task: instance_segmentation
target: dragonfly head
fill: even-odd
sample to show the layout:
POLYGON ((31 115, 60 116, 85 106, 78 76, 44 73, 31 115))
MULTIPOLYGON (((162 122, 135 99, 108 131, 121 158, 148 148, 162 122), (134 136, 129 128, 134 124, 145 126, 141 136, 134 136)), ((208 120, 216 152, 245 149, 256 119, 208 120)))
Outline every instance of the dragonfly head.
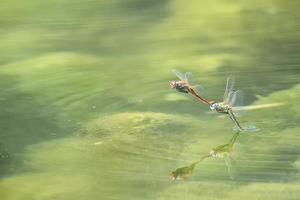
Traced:
POLYGON ((217 109, 217 104, 214 102, 213 101, 210 105, 210 109, 214 111, 217 109))
POLYGON ((172 173, 171 171, 170 177, 172 180, 176 180, 178 176, 178 175, 174 170, 172 173))
POLYGON ((177 88, 176 87, 176 81, 174 80, 170 82, 170 87, 173 89, 177 88))

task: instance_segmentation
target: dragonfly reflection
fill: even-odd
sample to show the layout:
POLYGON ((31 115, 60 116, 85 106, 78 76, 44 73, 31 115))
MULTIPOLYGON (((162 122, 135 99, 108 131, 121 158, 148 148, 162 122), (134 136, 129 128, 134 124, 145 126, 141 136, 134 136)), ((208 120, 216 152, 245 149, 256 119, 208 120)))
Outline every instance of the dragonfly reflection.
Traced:
POLYGON ((233 161, 231 153, 233 152, 233 146, 237 139, 239 135, 239 131, 237 132, 236 132, 230 140, 229 143, 222 145, 218 146, 214 148, 210 151, 209 155, 214 158, 220 158, 224 159, 227 166, 228 172, 229 175, 231 179, 233 179, 232 166, 233 161))
POLYGON ((227 144, 220 145, 212 149, 209 154, 204 156, 199 160, 195 162, 190 165, 184 167, 178 168, 174 171, 170 175, 173 180, 178 179, 176 178, 185 179, 192 175, 197 164, 204 160, 205 159, 210 157, 213 158, 219 158, 224 159, 225 162, 227 167, 228 173, 231 179, 233 179, 232 167, 233 159, 232 157, 233 147, 234 144, 239 135, 239 131, 233 135, 233 136, 227 144))
POLYGON ((175 171, 171 172, 170 176, 173 180, 178 179, 185 179, 193 174, 193 173, 195 169, 196 165, 206 158, 210 157, 210 155, 206 155, 208 156, 204 156, 199 160, 195 162, 190 165, 183 167, 177 168, 175 171))

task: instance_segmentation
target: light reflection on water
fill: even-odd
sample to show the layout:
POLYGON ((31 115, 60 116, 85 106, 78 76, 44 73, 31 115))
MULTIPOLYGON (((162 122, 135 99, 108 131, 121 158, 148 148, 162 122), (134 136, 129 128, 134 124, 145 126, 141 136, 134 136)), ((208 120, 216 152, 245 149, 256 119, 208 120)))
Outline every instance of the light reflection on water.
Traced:
POLYGON ((0 25, 4 28, 1 32, 0 63, 1 113, 0 156, 9 154, 9 158, 0 158, 0 195, 7 199, 175 199, 248 199, 299 199, 299 124, 300 108, 297 104, 300 95, 299 80, 299 24, 298 3, 278 0, 262 2, 245 1, 237 3, 220 1, 213 2, 195 1, 188 4, 183 1, 138 1, 132 0, 108 2, 88 1, 84 2, 64 0, 63 6, 56 2, 40 2, 30 1, 25 5, 7 1, 3 3, 7 10, 2 10, 0 25), (172 170, 190 164, 209 152, 213 148, 228 141, 234 132, 234 127, 229 119, 210 114, 208 107, 200 104, 193 97, 177 93, 169 88, 169 81, 176 78, 170 71, 174 68, 192 72, 205 88, 203 95, 207 98, 217 100, 222 98, 227 76, 231 74, 237 78, 235 88, 245 90, 245 104, 251 108, 278 103, 283 105, 249 110, 240 118, 241 124, 248 127, 256 127, 255 131, 247 131, 240 135, 234 150, 236 163, 234 167, 235 179, 230 180, 224 160, 208 159, 198 165, 193 176, 183 181, 171 181, 169 175, 172 170), (11 9, 18 9, 17 15, 11 15, 11 9))

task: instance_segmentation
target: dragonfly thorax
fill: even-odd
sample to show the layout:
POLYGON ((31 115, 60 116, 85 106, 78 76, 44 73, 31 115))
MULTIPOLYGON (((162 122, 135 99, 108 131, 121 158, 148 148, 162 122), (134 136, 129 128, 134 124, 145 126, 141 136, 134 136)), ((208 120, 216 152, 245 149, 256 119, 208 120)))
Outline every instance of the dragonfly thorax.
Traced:
POLYGON ((221 102, 217 103, 213 103, 210 105, 210 109, 213 111, 215 111, 221 113, 226 113, 231 109, 230 106, 221 102))
POLYGON ((178 91, 183 93, 187 93, 189 92, 189 88, 186 84, 185 82, 181 81, 172 81, 170 84, 170 85, 172 89, 176 89, 178 91))
POLYGON ((181 88, 182 88, 186 87, 186 83, 183 81, 176 81, 174 80, 170 82, 170 87, 175 89, 176 87, 176 89, 181 88))

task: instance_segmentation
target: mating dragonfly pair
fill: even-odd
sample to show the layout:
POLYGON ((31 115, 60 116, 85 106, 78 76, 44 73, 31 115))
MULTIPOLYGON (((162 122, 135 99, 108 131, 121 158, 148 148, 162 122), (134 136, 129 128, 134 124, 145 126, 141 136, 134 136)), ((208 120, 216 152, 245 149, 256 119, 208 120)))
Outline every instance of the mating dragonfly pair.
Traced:
POLYGON ((237 120, 236 116, 240 115, 241 108, 243 105, 243 95, 242 91, 238 90, 234 91, 234 78, 231 76, 228 77, 225 92, 223 98, 223 100, 219 102, 207 100, 200 95, 202 95, 203 87, 195 84, 194 78, 191 72, 187 72, 184 74, 177 70, 172 70, 180 80, 178 81, 173 80, 170 83, 171 88, 175 89, 179 92, 190 94, 197 98, 200 102, 204 104, 209 106, 212 111, 228 115, 231 120, 236 126, 238 128, 238 132, 232 137, 228 143, 216 147, 211 150, 208 155, 203 156, 197 161, 187 166, 178 168, 174 171, 170 175, 173 180, 180 178, 184 179, 193 174, 196 165, 202 161, 207 158, 219 158, 224 159, 227 166, 228 172, 232 180, 233 179, 232 168, 232 160, 233 160, 231 155, 233 150, 233 146, 240 132, 243 128, 237 120))
POLYGON ((170 83, 171 88, 175 89, 179 92, 185 93, 189 93, 191 94, 204 104, 209 106, 211 110, 220 113, 228 115, 232 122, 234 122, 239 130, 243 130, 240 124, 237 120, 236 115, 238 117, 240 109, 243 104, 243 92, 239 90, 235 91, 233 90, 234 82, 234 78, 230 75, 227 79, 227 83, 223 99, 223 101, 219 102, 214 101, 210 101, 202 97, 201 95, 203 88, 201 85, 196 85, 193 76, 191 72, 187 72, 184 74, 179 71, 174 69, 173 71, 180 80, 178 81, 173 80, 170 83))

